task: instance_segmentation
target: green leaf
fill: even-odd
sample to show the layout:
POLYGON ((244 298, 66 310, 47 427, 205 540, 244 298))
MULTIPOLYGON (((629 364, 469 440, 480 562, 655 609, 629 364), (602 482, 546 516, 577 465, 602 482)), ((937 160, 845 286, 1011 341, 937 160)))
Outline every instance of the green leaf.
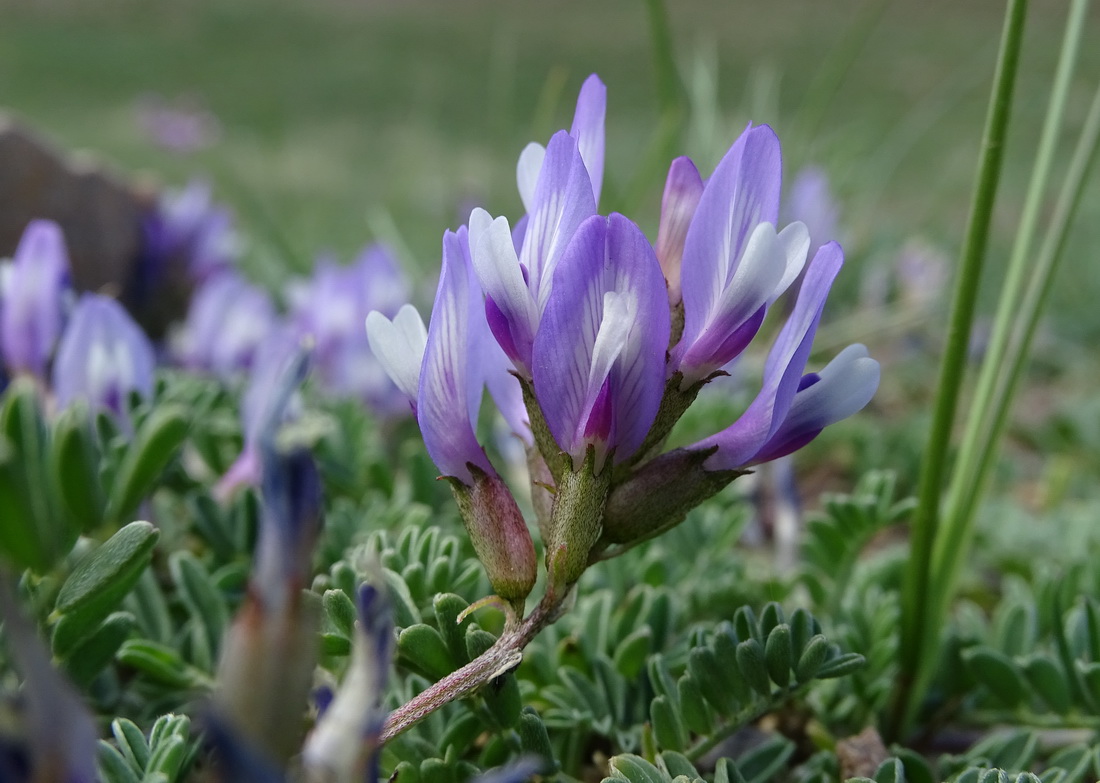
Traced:
POLYGON ((777 737, 760 744, 737 759, 737 766, 744 777, 747 783, 764 783, 771 780, 786 763, 795 750, 794 743, 781 737, 777 737))
POLYGON ((163 774, 167 780, 172 781, 176 779, 187 753, 188 743, 182 736, 173 735, 158 743, 152 750, 149 765, 147 769, 147 774, 163 774))
POLYGON ((745 679, 752 688, 760 694, 766 697, 771 695, 771 683, 766 665, 764 649, 760 642, 754 638, 750 638, 737 644, 736 653, 737 665, 745 679))
POLYGON ((703 695, 703 690, 691 674, 685 674, 678 681, 678 689, 680 709, 684 723, 688 729, 698 735, 707 736, 713 731, 714 725, 710 710, 703 695))
POLYGON ((51 467, 61 504, 79 530, 87 532, 97 527, 104 519, 105 499, 99 476, 100 453, 87 408, 80 404, 75 404, 63 411, 54 423, 51 453, 51 467))
POLYGON ((1069 683, 1065 675, 1051 656, 1044 653, 1038 653, 1026 659, 1023 668, 1024 676, 1037 694, 1056 714, 1064 715, 1069 711, 1072 701, 1069 683))
POLYGON ((783 622, 774 626, 767 636, 764 653, 767 672, 773 682, 784 688, 789 684, 792 664, 792 653, 791 628, 783 622))
POLYGON ((640 675, 645 666, 646 659, 651 650, 652 640, 652 632, 648 626, 644 626, 637 629, 621 640, 614 651, 613 660, 615 668, 625 679, 632 680, 640 675))
POLYGON ((523 705, 518 682, 514 674, 510 673, 491 680, 479 692, 483 698, 497 730, 505 730, 513 727, 518 723, 523 705))
POLYGON ((554 755, 546 727, 536 711, 530 707, 524 707, 521 714, 516 730, 519 736, 523 752, 537 756, 543 760, 544 768, 549 771, 553 768, 554 755))
POLYGON ((132 515, 143 498, 151 494, 157 479, 182 446, 187 434, 189 425, 186 411, 180 405, 165 405, 155 408, 140 425, 124 455, 111 484, 107 505, 107 518, 119 522, 132 515))
POLYGON ((828 679, 842 677, 866 667, 866 659, 858 653, 845 653, 829 660, 820 668, 816 676, 817 679, 828 679))
POLYGON ((906 783, 905 767, 899 758, 891 758, 884 761, 877 769, 873 776, 874 783, 906 783))
POLYGON ((612 758, 609 763, 609 769, 613 775, 613 779, 630 781, 630 783, 668 783, 657 768, 640 757, 630 754, 622 754, 612 758))
POLYGON ((129 636, 137 624, 134 617, 127 612, 115 612, 108 616, 92 634, 61 661, 66 672, 77 685, 87 686, 99 672, 111 663, 120 647, 129 636))
POLYGON ((988 689, 991 694, 998 702, 1007 707, 1013 707, 1024 702, 1028 694, 1025 680, 1019 669, 1011 659, 999 651, 984 646, 969 649, 963 652, 963 659, 972 676, 988 689))
POLYGON ((663 749, 677 751, 682 751, 687 745, 687 732, 672 702, 665 696, 661 695, 654 698, 651 704, 650 715, 654 735, 658 745, 663 749))
POLYGON ((447 757, 453 749, 463 756, 473 745, 476 738, 483 730, 483 724, 475 712, 470 711, 462 714, 449 722, 438 743, 441 752, 447 757))
POLYGON ((414 668, 436 682, 454 671, 457 667, 450 654, 443 639, 435 629, 425 624, 416 624, 404 629, 398 637, 397 647, 398 655, 414 668))
POLYGON ((102 739, 97 742, 97 749, 96 763, 100 776, 105 783, 142 783, 137 773, 118 750, 102 739))
POLYGON ((139 671, 160 684, 177 689, 206 689, 212 685, 204 673, 186 663, 172 647, 147 640, 136 640, 130 639, 123 644, 116 655, 116 660, 121 664, 139 671))
POLYGON ((815 677, 824 665, 829 654, 830 646, 824 635, 818 634, 810 638, 799 658, 795 667, 796 679, 800 683, 807 682, 815 677))
POLYGON ((216 660, 217 648, 228 624, 229 611, 222 593, 213 585, 210 574, 194 555, 188 551, 182 550, 171 554, 169 558, 169 568, 180 596, 192 615, 194 621, 204 626, 208 649, 208 657, 212 660, 216 660))
POLYGON ((685 776, 690 780, 695 780, 698 776, 698 772, 690 760, 682 754, 672 751, 666 751, 660 754, 659 759, 663 766, 670 776, 674 777, 681 776, 685 776))
POLYGON ((118 718, 112 722, 111 727, 112 733, 120 750, 136 771, 142 771, 147 767, 149 756, 149 748, 145 737, 140 728, 131 721, 125 718, 118 718))
POLYGON ((346 593, 342 589, 326 590, 322 598, 322 603, 326 619, 332 628, 340 635, 349 640, 354 637, 357 612, 355 605, 346 593))
POLYGON ((719 760, 716 767, 714 783, 747 783, 738 766, 731 759, 726 758, 719 760))
POLYGON ((60 589, 54 611, 68 623, 67 631, 69 642, 81 638, 81 634, 105 618, 122 600, 132 588, 150 561, 153 550, 159 537, 159 531, 148 522, 136 521, 122 528, 107 541, 80 561, 60 589))
POLYGON ((438 629, 448 648, 454 660, 464 663, 469 661, 465 635, 473 622, 472 614, 467 615, 460 624, 457 619, 469 606, 468 602, 459 596, 452 593, 438 593, 433 600, 433 608, 438 625, 438 629))

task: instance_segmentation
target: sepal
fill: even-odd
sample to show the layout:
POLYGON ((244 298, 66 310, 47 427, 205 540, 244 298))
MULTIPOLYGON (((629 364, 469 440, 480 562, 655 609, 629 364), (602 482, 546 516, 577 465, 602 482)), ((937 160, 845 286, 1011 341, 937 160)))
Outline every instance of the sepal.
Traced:
POLYGON ((467 531, 477 554, 485 568, 494 591, 522 613, 523 602, 532 590, 537 574, 536 556, 532 539, 514 497, 500 477, 486 472, 472 462, 467 467, 473 482, 471 486, 456 479, 450 479, 451 487, 467 531))

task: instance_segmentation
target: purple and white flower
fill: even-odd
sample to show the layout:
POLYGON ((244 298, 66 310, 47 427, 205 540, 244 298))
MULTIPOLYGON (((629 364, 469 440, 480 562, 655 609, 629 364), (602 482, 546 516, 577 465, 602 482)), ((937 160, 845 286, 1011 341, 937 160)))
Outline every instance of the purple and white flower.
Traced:
POLYGON ((0 268, 0 350, 4 363, 11 374, 26 373, 45 382, 50 360, 63 328, 67 301, 71 296, 69 259, 61 227, 49 220, 34 220, 25 229, 11 262, 0 268))
POLYGON ((111 298, 85 292, 77 303, 59 345, 52 372, 52 386, 59 404, 63 407, 81 398, 93 408, 105 409, 124 421, 128 421, 127 398, 133 391, 148 399, 153 390, 155 359, 154 349, 148 338, 120 304, 111 298))
POLYGON ((614 451, 616 462, 631 456, 643 442, 656 415, 665 385, 665 352, 669 341, 670 317, 660 264, 644 235, 631 221, 616 213, 607 218, 596 216, 582 223, 565 252, 556 272, 555 285, 535 338, 533 351, 534 389, 549 429, 560 448, 572 457, 575 468, 583 461, 588 447, 595 448, 596 472, 600 471, 609 452, 614 451))
POLYGON ((277 325, 278 315, 270 296, 263 290, 232 271, 226 271, 209 279, 200 286, 192 299, 185 324, 175 339, 173 349, 178 361, 190 369, 208 372, 224 379, 228 379, 250 368, 259 345, 277 325))
POLYGON ((778 139, 768 126, 749 127, 729 150, 706 183, 685 238, 680 281, 684 308, 684 332, 671 354, 670 372, 681 372, 685 388, 708 377, 737 356, 747 347, 762 325, 767 309, 795 280, 804 265, 810 239, 805 225, 796 222, 777 232, 781 178, 781 157, 778 139))
POLYGON ((809 266, 798 298, 790 317, 778 336, 766 361, 762 389, 743 415, 730 426, 690 448, 701 451, 716 447, 717 451, 706 460, 707 470, 736 470, 788 454, 809 442, 828 424, 839 420, 863 408, 873 395, 878 383, 878 363, 868 357, 864 346, 850 346, 819 374, 804 374, 812 343, 830 288, 843 263, 843 253, 835 242, 822 246, 809 266))
POLYGON ((400 413, 404 408, 383 368, 372 352, 363 325, 369 313, 378 311, 387 317, 394 316, 409 294, 407 281, 391 251, 379 244, 365 249, 351 265, 343 266, 326 259, 319 263, 310 279, 291 287, 289 293, 291 322, 299 335, 311 341, 314 371, 320 385, 331 394, 362 399, 378 412, 388 414, 400 413))

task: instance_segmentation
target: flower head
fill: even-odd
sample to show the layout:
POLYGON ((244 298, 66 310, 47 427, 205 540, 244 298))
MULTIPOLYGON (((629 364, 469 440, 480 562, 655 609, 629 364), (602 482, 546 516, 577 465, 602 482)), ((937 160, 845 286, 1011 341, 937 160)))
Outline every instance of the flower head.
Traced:
POLYGON ((669 310, 661 270, 653 251, 642 232, 624 216, 615 213, 608 218, 593 217, 581 225, 566 250, 555 276, 555 285, 534 342, 534 388, 547 423, 559 447, 572 457, 575 466, 581 463, 589 446, 596 451, 596 471, 600 470, 608 453, 614 450, 616 461, 629 457, 641 445, 657 413, 664 387, 664 360, 669 338, 669 310))
POLYGON ((376 311, 392 318, 408 295, 408 283, 391 251, 378 244, 365 249, 351 265, 344 266, 327 259, 318 264, 311 278, 289 289, 290 317, 295 331, 313 343, 313 360, 316 376, 321 387, 333 395, 360 398, 381 413, 403 412, 405 408, 381 365, 372 352, 363 324, 369 313, 376 311))
POLYGON ((749 127, 729 150, 706 183, 685 238, 681 275, 684 316, 683 336, 672 352, 671 370, 681 372, 686 386, 703 379, 739 355, 760 329, 768 306, 796 279, 804 264, 810 238, 804 225, 796 223, 776 232, 782 166, 778 139, 768 126, 749 127))
POLYGON ((70 291, 70 262, 60 226, 49 220, 35 220, 28 224, 18 245, 11 263, 0 270, 0 350, 4 364, 13 373, 28 373, 44 381, 49 363, 64 323, 66 299, 70 291))
POLYGON ((53 367, 53 388, 60 405, 65 406, 77 399, 85 399, 91 407, 105 409, 122 419, 127 419, 126 398, 133 391, 146 398, 152 394, 155 364, 155 354, 149 339, 118 302, 105 296, 87 293, 82 295, 62 336, 53 367))
POLYGON ((251 367, 258 348, 267 335, 276 327, 277 315, 274 305, 266 292, 250 283, 234 272, 227 271, 212 277, 200 285, 191 302, 185 323, 175 342, 175 354, 187 368, 209 372, 223 378, 229 378, 251 367))

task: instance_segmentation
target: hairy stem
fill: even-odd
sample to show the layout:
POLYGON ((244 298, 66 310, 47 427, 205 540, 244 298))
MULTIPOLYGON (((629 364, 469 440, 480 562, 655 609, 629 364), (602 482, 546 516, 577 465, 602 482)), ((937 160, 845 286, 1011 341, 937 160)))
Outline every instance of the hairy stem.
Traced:
POLYGON ((548 592, 529 616, 513 628, 507 628, 494 645, 479 657, 434 684, 389 715, 381 736, 381 743, 387 742, 449 703, 470 695, 485 684, 515 668, 522 659, 522 652, 541 630, 556 620, 567 595, 556 596, 548 592))

